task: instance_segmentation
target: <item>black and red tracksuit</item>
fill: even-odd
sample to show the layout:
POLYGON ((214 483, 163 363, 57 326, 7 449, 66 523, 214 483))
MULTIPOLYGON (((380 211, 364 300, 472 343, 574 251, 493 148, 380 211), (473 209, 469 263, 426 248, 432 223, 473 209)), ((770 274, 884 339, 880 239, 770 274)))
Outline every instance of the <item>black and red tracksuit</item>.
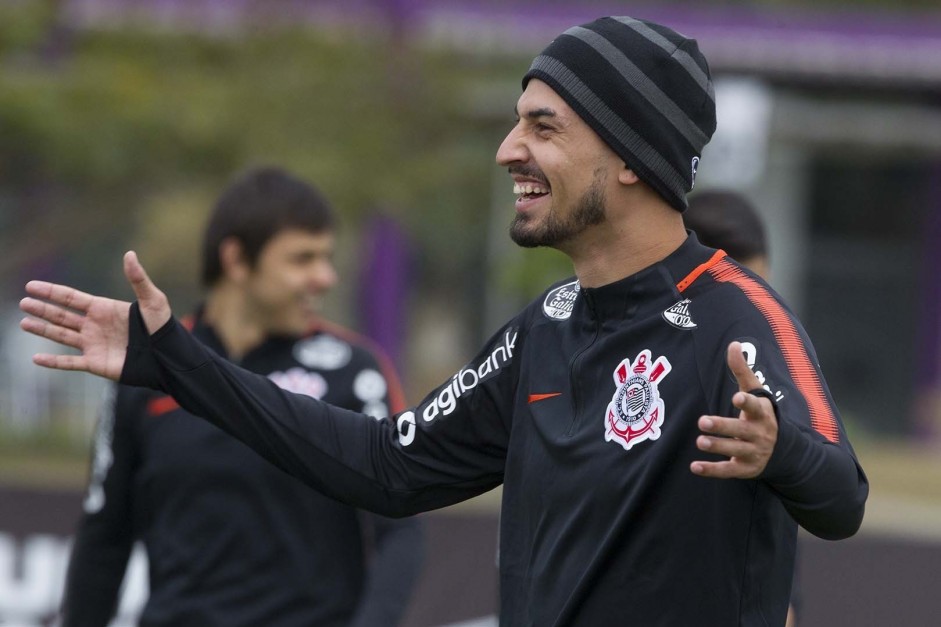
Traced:
MULTIPOLYGON (((365 627, 396 624, 406 609, 422 561, 422 535, 418 519, 395 520, 360 511, 310 489, 220 429, 182 409, 169 395, 144 389, 118 385, 101 418, 96 435, 90 483, 69 566, 62 612, 63 627, 105 627, 113 614, 133 542, 141 539, 148 555, 150 595, 140 617, 141 626, 192 627, 274 626, 365 627)), ((404 407, 398 380, 383 356, 362 338, 333 325, 322 324, 305 337, 270 337, 240 360, 239 365, 278 386, 360 412, 375 423, 404 407)), ((192 335, 223 356, 224 349, 211 327, 197 320, 192 335)))
POLYGON ((791 581, 798 524, 819 537, 835 539, 852 535, 860 526, 869 485, 849 443, 807 335, 796 318, 762 280, 691 236, 672 255, 632 276, 599 288, 581 288, 575 280, 553 287, 498 331, 473 360, 412 409, 382 422, 302 396, 287 394, 269 381, 220 360, 172 321, 149 338, 135 306, 123 381, 166 389, 184 406, 224 428, 291 473, 336 498, 389 515, 404 515, 448 505, 503 484, 500 548, 502 626, 759 626, 783 624, 791 581), (742 342, 749 362, 776 403, 780 426, 775 450, 761 477, 751 480, 721 480, 693 475, 690 462, 717 458, 695 448, 700 415, 738 415, 730 401, 738 387, 726 364, 726 348, 734 339, 742 342))

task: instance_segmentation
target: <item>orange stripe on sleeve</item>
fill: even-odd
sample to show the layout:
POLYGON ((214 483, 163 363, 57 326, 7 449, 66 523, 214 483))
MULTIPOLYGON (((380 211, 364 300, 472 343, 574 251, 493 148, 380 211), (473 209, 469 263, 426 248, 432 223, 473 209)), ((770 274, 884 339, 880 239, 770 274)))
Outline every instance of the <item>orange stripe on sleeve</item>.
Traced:
POLYGON ((822 384, 791 319, 779 302, 770 294, 766 288, 743 272, 735 265, 726 260, 708 269, 717 282, 730 282, 737 286, 765 317, 781 349, 790 374, 798 390, 804 397, 808 405, 812 427, 831 442, 835 443, 839 442, 839 428, 833 411, 825 396, 822 384))
POLYGON ((725 258, 726 252, 722 250, 717 250, 715 254, 706 262, 698 266, 678 283, 676 286, 679 292, 683 292, 687 288, 704 272, 708 270, 725 258))

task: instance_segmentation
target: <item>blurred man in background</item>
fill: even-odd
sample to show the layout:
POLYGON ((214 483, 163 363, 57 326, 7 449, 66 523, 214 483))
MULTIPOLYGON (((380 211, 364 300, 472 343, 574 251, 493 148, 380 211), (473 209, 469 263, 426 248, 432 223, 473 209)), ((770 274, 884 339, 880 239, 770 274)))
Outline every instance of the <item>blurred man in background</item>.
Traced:
MULTIPOLYGON (((169 395, 119 385, 102 415, 96 434, 90 484, 70 563, 62 611, 64 627, 105 627, 113 614, 132 543, 142 539, 149 559, 150 597, 139 620, 143 625, 175 627, 247 626, 364 627, 397 624, 404 613, 422 561, 422 538, 418 519, 393 520, 357 510, 314 491, 276 467, 221 430, 181 409, 169 395)), ((319 318, 323 296, 338 282, 333 262, 335 218, 332 208, 314 187, 278 168, 258 168, 242 174, 220 195, 203 237, 202 282, 207 291, 204 305, 185 321, 192 334, 221 355, 289 390, 382 420, 404 408, 403 394, 389 361, 365 339, 319 318)))
POLYGON ((730 257, 766 280, 770 279, 770 261, 765 228, 762 219, 748 199, 736 192, 725 190, 704 190, 691 195, 689 199, 689 207, 683 216, 686 227, 696 232, 700 242, 707 246, 726 251, 730 257))
MULTIPOLYGON (((741 265, 751 270, 766 281, 770 280, 770 259, 763 220, 749 200, 743 195, 734 191, 713 189, 697 192, 690 196, 687 210, 683 215, 685 226, 695 232, 700 242, 706 246, 724 251, 741 265)), ((786 627, 796 627, 800 603, 798 580, 799 570, 796 566, 788 610, 786 627)))

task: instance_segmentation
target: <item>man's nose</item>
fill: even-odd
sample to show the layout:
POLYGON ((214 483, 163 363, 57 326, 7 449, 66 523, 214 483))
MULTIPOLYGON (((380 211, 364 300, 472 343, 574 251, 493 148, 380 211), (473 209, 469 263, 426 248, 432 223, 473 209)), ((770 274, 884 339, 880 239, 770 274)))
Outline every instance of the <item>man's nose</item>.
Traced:
POLYGON ((333 263, 324 261, 317 263, 312 266, 309 279, 311 284, 316 288, 322 290, 332 288, 338 281, 338 274, 333 263))
POLYGON ((496 162, 502 166, 507 166, 513 163, 526 162, 529 158, 529 154, 522 137, 518 123, 510 131, 499 147, 496 154, 496 162))

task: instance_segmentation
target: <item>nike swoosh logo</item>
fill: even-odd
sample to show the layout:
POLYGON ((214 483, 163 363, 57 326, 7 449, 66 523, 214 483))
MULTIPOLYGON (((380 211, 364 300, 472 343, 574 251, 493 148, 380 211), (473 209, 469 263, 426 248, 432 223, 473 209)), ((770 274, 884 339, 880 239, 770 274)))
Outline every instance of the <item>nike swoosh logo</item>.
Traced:
POLYGON ((552 393, 530 394, 528 398, 528 403, 532 403, 536 402, 561 395, 561 392, 556 392, 552 393))

